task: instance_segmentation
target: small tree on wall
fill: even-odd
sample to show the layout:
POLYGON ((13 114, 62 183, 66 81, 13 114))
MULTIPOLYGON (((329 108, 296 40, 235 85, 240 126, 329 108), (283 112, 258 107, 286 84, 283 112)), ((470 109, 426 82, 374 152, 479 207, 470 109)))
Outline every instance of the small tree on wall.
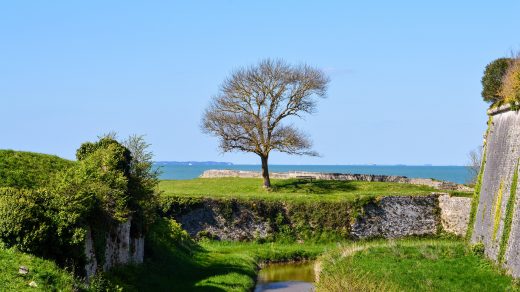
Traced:
POLYGON ((291 117, 301 118, 303 114, 309 114, 315 112, 317 103, 316 97, 325 97, 329 80, 323 71, 306 65, 294 66, 288 64, 282 60, 273 60, 267 59, 254 66, 237 70, 227 79, 223 83, 218 94, 212 98, 211 103, 204 113, 202 121, 203 132, 219 137, 220 148, 223 152, 240 151, 254 153, 258 155, 261 159, 264 187, 271 187, 269 176, 268 163, 269 154, 273 150, 289 154, 317 156, 317 153, 311 150, 311 142, 308 137, 291 124, 282 123, 291 117))

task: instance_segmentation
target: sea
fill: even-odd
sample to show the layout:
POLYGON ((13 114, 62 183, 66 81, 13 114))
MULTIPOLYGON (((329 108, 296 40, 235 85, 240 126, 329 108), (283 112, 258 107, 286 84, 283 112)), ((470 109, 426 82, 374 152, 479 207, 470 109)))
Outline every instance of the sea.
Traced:
MULTIPOLYGON (((439 180, 448 181, 462 184, 467 183, 470 179, 470 173, 467 167, 463 166, 431 166, 427 165, 423 166, 393 165, 278 165, 274 164, 269 166, 270 172, 306 171, 311 172, 343 173, 360 174, 392 175, 405 176, 411 178, 431 178, 439 180)), ((184 163, 182 164, 171 162, 158 162, 153 165, 161 170, 160 179, 165 180, 187 180, 199 177, 205 170, 214 169, 244 170, 253 171, 261 171, 261 165, 212 164, 214 165, 184 163)))

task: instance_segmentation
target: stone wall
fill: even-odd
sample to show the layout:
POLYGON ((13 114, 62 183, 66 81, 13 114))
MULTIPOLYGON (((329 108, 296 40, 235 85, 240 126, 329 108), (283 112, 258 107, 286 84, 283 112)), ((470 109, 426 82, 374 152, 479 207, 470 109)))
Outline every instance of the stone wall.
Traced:
POLYGON ((101 267, 101 271, 107 271, 115 266, 132 263, 142 263, 144 258, 144 237, 132 237, 130 232, 131 226, 131 218, 129 220, 113 227, 106 235, 104 251, 104 263, 99 263, 96 257, 94 244, 92 236, 92 231, 88 230, 85 242, 85 251, 86 263, 85 268, 87 283, 90 278, 96 274, 97 270, 101 267))
POLYGON ((188 207, 181 207, 182 212, 170 216, 177 220, 190 235, 196 237, 201 235, 221 240, 250 240, 268 237, 281 230, 297 230, 302 227, 309 228, 305 232, 317 230, 326 230, 342 234, 348 238, 358 239, 374 237, 394 238, 418 235, 435 235, 443 228, 448 232, 458 235, 465 234, 467 221, 469 215, 471 199, 467 198, 450 197, 448 194, 434 193, 429 196, 399 196, 383 197, 370 202, 363 206, 361 212, 347 203, 334 203, 320 202, 292 204, 285 202, 239 201, 232 202, 207 199, 188 207))
POLYGON ((439 205, 441 212, 441 223, 444 230, 450 233, 460 236, 464 236, 467 232, 470 214, 471 204, 471 198, 463 197, 451 197, 448 195, 442 195, 438 197, 439 201, 439 205))
POLYGON ((438 200, 436 195, 417 197, 404 196, 396 197, 384 197, 378 202, 368 204, 365 208, 364 215, 358 218, 353 225, 351 231, 352 237, 361 239, 377 237, 390 238, 397 238, 406 236, 423 235, 433 235, 437 233, 439 224, 438 207, 438 200))
MULTIPOLYGON (((311 176, 316 179, 325 180, 359 181, 380 182, 388 182, 405 183, 429 186, 441 190, 473 191, 472 189, 466 186, 450 182, 441 181, 425 178, 410 178, 403 176, 374 175, 368 174, 329 173, 316 172, 291 171, 293 172, 270 172, 270 178, 277 179, 293 179, 302 176, 311 176)), ((237 177, 241 178, 261 178, 261 172, 257 171, 224 170, 212 169, 204 171, 200 178, 207 178, 237 177)))
POLYGON ((473 229, 471 236, 471 243, 483 242, 485 249, 485 254, 490 258, 508 270, 514 277, 520 277, 520 214, 518 189, 515 189, 516 182, 512 182, 518 167, 518 162, 520 155, 520 114, 516 111, 511 111, 509 106, 502 107, 488 111, 490 122, 485 142, 485 162, 482 175, 480 191, 477 195, 478 201, 478 207, 475 213, 473 229))

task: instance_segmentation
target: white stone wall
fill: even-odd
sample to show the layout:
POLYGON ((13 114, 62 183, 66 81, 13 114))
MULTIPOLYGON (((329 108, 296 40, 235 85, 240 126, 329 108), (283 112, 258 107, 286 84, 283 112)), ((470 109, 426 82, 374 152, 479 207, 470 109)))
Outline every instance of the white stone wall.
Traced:
MULTIPOLYGON (((493 117, 486 139, 486 161, 484 169, 478 207, 475 219, 474 229, 471 239, 472 243, 482 242, 485 247, 485 254, 494 261, 498 261, 500 252, 507 206, 511 192, 512 180, 520 154, 520 113, 516 111, 510 111, 508 105, 487 112, 493 117)), ((520 188, 517 188, 513 208, 513 216, 511 229, 505 251, 504 261, 500 264, 505 268, 515 277, 520 277, 520 223, 519 219, 520 211, 519 206, 520 188)))
MULTIPOLYGON (((142 263, 144 259, 144 237, 133 238, 130 236, 131 224, 131 217, 129 220, 116 226, 106 234, 105 261, 102 266, 102 271, 108 271, 114 266, 132 263, 142 263)), ((85 267, 87 282, 89 282, 90 278, 95 275, 99 264, 96 259, 92 235, 89 228, 85 242, 85 251, 86 263, 85 267)))
POLYGON ((95 275, 97 268, 97 262, 95 254, 94 248, 91 231, 90 228, 87 231, 87 233, 85 241, 85 253, 86 263, 85 267, 86 277, 87 283, 89 283, 91 278, 95 275))
POLYGON ((439 195, 439 206, 441 210, 441 221, 443 229, 447 232, 452 233, 459 236, 464 236, 467 230, 469 221, 471 206, 471 198, 463 197, 452 197, 446 194, 447 195, 439 195))
MULTIPOLYGON (((270 172, 270 178, 277 179, 292 179, 297 178, 300 176, 311 176, 316 179, 325 180, 355 181, 388 182, 404 183, 429 186, 441 190, 473 191, 474 190, 466 186, 454 183, 435 180, 427 178, 409 178, 402 176, 373 175, 367 174, 330 173, 296 171, 289 172, 270 172)), ((225 170, 212 169, 204 171, 200 178, 218 178, 227 177, 250 178, 262 178, 261 172, 257 171, 225 170)))

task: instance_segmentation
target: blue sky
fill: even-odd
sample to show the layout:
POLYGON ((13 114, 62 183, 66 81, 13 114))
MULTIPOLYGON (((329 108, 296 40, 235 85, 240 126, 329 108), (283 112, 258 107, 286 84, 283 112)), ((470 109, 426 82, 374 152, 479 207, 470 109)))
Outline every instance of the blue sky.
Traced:
POLYGON ((157 160, 215 160, 239 163, 259 163, 254 154, 219 154, 216 138, 202 134, 199 128, 201 115, 210 98, 233 69, 252 64, 264 58, 282 58, 292 63, 304 62, 321 68, 329 74, 331 81, 327 99, 320 101, 318 112, 297 124, 313 138, 315 149, 323 156, 316 158, 273 154, 270 159, 272 164, 415 164, 462 165, 467 161, 467 152, 481 144, 486 121, 486 105, 480 98, 480 80, 484 66, 490 61, 519 49, 520 1, 356 1, 274 1, 3 1, 0 6, 0 148, 49 153, 72 159, 81 142, 92 140, 102 133, 116 130, 122 138, 133 133, 146 135, 157 160))

